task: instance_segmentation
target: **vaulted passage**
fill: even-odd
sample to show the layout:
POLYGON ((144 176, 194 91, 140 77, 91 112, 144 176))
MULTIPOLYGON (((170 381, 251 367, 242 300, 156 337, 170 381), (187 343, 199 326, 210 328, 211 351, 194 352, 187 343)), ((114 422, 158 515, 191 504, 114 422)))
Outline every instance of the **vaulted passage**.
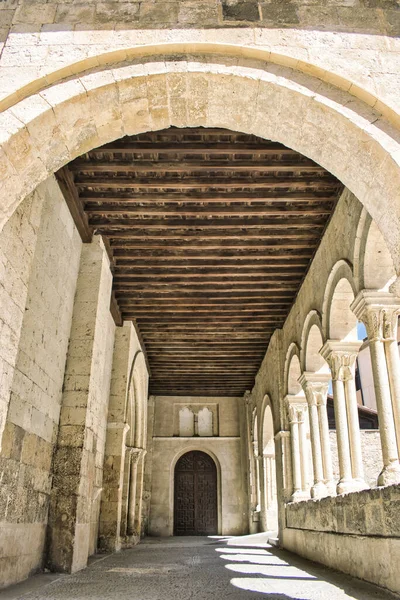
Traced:
POLYGON ((284 322, 343 187, 329 172, 300 154, 277 143, 221 129, 171 129, 128 137, 89 152, 58 173, 58 178, 84 240, 89 241, 93 233, 101 234, 106 242, 113 265, 113 307, 117 321, 134 320, 144 342, 151 371, 150 394, 239 396, 252 387, 273 331, 284 322))

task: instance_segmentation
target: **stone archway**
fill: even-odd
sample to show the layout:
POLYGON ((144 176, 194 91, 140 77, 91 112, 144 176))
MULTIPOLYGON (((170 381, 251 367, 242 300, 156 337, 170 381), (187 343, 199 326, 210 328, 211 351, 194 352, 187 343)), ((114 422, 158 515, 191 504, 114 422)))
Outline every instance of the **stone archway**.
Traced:
POLYGON ((382 231, 397 268, 400 264, 400 234, 397 224, 400 219, 400 204, 398 200, 400 173, 397 157, 400 149, 396 131, 387 123, 382 124, 379 114, 353 96, 317 79, 283 66, 245 59, 232 65, 221 56, 182 55, 173 57, 159 56, 129 62, 85 72, 30 96, 3 113, 3 118, 6 123, 2 158, 5 183, 2 189, 2 220, 3 224, 25 196, 50 174, 87 150, 127 135, 171 126, 215 126, 257 135, 283 144, 298 151, 316 161, 339 178, 363 203, 382 231), (382 197, 386 199, 382 211, 382 197))

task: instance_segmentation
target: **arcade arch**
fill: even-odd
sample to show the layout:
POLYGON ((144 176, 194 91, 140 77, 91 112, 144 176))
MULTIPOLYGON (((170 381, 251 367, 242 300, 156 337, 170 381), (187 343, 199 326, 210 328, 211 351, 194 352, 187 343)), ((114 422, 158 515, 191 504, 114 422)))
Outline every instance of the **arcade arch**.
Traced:
POLYGON ((261 431, 260 436, 261 476, 261 526, 264 531, 277 531, 278 527, 277 514, 277 496, 276 473, 275 451, 274 428, 273 418, 270 399, 267 395, 263 400, 261 414, 261 431))
MULTIPOLYGON (((400 178, 397 164, 390 153, 398 149, 388 127, 384 134, 376 121, 376 114, 363 104, 353 103, 347 107, 349 95, 319 82, 308 76, 302 76, 287 67, 272 68, 264 63, 250 64, 245 59, 239 67, 221 66, 221 62, 207 62, 198 57, 188 65, 183 56, 173 61, 167 57, 157 65, 149 62, 146 76, 142 75, 143 60, 111 70, 84 73, 78 78, 56 84, 36 96, 32 95, 10 110, 11 120, 15 127, 4 144, 6 169, 11 176, 2 189, 4 224, 16 208, 21 199, 52 172, 87 150, 129 134, 173 125, 190 127, 194 125, 222 127, 259 135, 267 139, 276 140, 316 160, 331 171, 357 195, 375 218, 392 254, 394 265, 399 266, 399 231, 400 209, 397 196, 400 178), (162 111, 156 103, 149 90, 153 86, 163 86, 162 111), (104 86, 104 75, 111 73, 114 80, 104 86), (182 84, 184 92, 174 93, 177 82, 182 84), (227 97, 231 102, 231 111, 224 110, 227 97), (32 119, 31 107, 36 103, 37 111, 32 119), (382 195, 386 199, 385 211, 382 215, 382 195), (379 171, 382 176, 376 180, 373 174, 379 171), (293 127, 293 122, 302 123, 302 127, 293 127)), ((317 312, 310 317, 300 350, 295 343, 289 347, 284 368, 285 403, 289 416, 293 477, 293 500, 306 500, 311 492, 316 498, 324 495, 331 482, 327 454, 318 465, 316 447, 324 448, 322 417, 314 409, 310 433, 308 429, 308 406, 318 407, 315 389, 310 392, 304 374, 323 375, 326 367, 319 357, 320 351, 330 368, 333 380, 340 465, 339 493, 364 489, 353 367, 356 353, 356 314, 370 325, 370 319, 364 316, 365 294, 355 297, 356 289, 347 273, 351 268, 344 260, 334 271, 329 282, 325 305, 321 308, 323 327, 318 322, 317 312), (309 475, 309 434, 313 443, 314 486, 312 490, 309 475)), ((375 379, 379 382, 385 377, 386 384, 377 388, 378 409, 386 437, 382 441, 384 468, 379 481, 384 484, 397 482, 399 475, 398 449, 396 445, 399 435, 398 377, 399 371, 392 336, 377 340, 373 357, 375 379)), ((130 447, 145 451, 146 410, 144 403, 148 393, 144 385, 132 378, 125 422, 130 428, 127 437, 130 447)), ((133 525, 127 526, 127 534, 140 533, 141 493, 130 494, 127 484, 125 495, 131 508, 135 502, 133 525)), ((253 452, 262 443, 264 452, 264 438, 258 439, 257 413, 253 412, 253 452)), ((259 470, 254 491, 254 511, 258 511, 261 498, 259 470)), ((388 325, 387 312, 383 311, 381 330, 388 325)), ((399 307, 391 303, 389 309, 392 317, 399 307)), ((263 419, 272 417, 266 407, 263 419)), ((366 272, 373 272, 367 260, 366 272)), ((133 472, 128 465, 124 472, 133 472)))
POLYGON ((168 56, 147 57, 111 68, 93 70, 54 84, 42 92, 30 96, 6 111, 9 132, 3 143, 6 179, 2 192, 3 224, 25 196, 50 174, 89 149, 110 142, 123 136, 168 126, 216 126, 248 133, 256 132, 260 137, 278 141, 313 159, 337 176, 360 200, 375 219, 387 241, 396 266, 398 262, 399 234, 392 217, 400 214, 396 193, 400 177, 397 163, 392 157, 398 148, 396 135, 389 125, 379 129, 379 115, 361 102, 327 84, 283 66, 270 65, 264 61, 241 60, 240 67, 220 66, 218 59, 193 55, 189 63, 183 52, 171 61, 168 56), (152 81, 159 82, 164 89, 163 111, 158 113, 148 92, 152 81), (173 95, 173 79, 182 81, 186 94, 173 95), (230 112, 222 110, 228 96, 231 104, 230 112), (386 210, 382 213, 381 197, 386 198, 386 210), (143 77, 143 65, 147 61, 149 65, 143 77), (372 174, 380 171, 379 182, 372 174), (109 76, 114 82, 103 85, 109 76), (303 123, 302 127, 293 127, 292 123, 303 123))

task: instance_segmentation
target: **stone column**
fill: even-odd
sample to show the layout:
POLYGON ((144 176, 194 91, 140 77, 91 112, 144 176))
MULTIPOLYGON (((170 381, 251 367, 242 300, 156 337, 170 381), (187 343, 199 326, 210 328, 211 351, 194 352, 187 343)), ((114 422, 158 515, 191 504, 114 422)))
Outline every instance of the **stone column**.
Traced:
POLYGON ((106 423, 98 422, 101 414, 106 420, 109 391, 106 387, 107 374, 111 374, 111 358, 106 350, 113 339, 107 337, 111 317, 109 312, 112 279, 108 257, 101 238, 95 236, 93 243, 83 245, 73 313, 68 355, 66 364, 59 430, 53 465, 53 485, 49 516, 49 566, 53 571, 74 572, 86 566, 89 548, 91 509, 95 479, 96 446, 99 439, 99 427, 106 429, 106 423))
POLYGON ((337 438, 340 472, 340 478, 337 488, 337 494, 364 489, 368 487, 364 482, 361 449, 361 442, 358 415, 358 408, 355 389, 355 381, 354 376, 355 362, 361 342, 349 342, 330 340, 321 348, 321 354, 329 364, 332 376, 333 391, 337 438))
POLYGON ((142 517, 143 495, 144 472, 145 462, 146 450, 142 449, 138 465, 137 472, 136 500, 135 510, 135 514, 134 529, 135 533, 140 539, 142 532, 142 517))
POLYGON ((99 525, 99 548, 104 551, 111 552, 118 551, 121 547, 120 536, 122 505, 122 495, 126 448, 125 444, 127 431, 129 430, 129 426, 125 423, 121 423, 109 422, 107 426, 106 444, 104 466, 104 489, 101 506, 99 525))
MULTIPOLYGON (((305 393, 308 405, 310 422, 310 430, 312 453, 314 477, 314 483, 311 489, 311 498, 321 498, 328 495, 328 490, 325 481, 326 481, 323 458, 321 438, 320 434, 321 430, 319 420, 320 420, 318 406, 318 397, 321 393, 321 387, 329 387, 325 379, 331 379, 329 375, 304 372, 299 379, 299 382, 302 386, 305 393)), ((329 449, 329 458, 330 456, 330 447, 329 449)))
POLYGON ((129 493, 128 508, 127 531, 127 535, 131 536, 135 534, 136 501, 137 479, 137 473, 138 463, 142 453, 142 449, 136 448, 128 448, 131 457, 130 464, 130 478, 129 493))
POLYGON ((260 475, 260 461, 262 457, 259 456, 258 446, 258 442, 256 440, 253 444, 253 449, 255 461, 255 502, 256 506, 255 510, 259 513, 261 506, 261 493, 260 486, 261 488, 260 475))
MULTIPOLYGON (((327 411, 327 398, 329 383, 331 378, 328 374, 325 382, 321 382, 319 386, 314 388, 314 392, 317 397, 317 401, 319 420, 321 445, 324 473, 324 482, 330 496, 336 494, 336 484, 333 475, 332 456, 330 442, 329 427, 327 411)), ((319 375, 319 379, 321 380, 321 375, 319 375)))
POLYGON ((281 430, 274 436, 275 448, 275 461, 277 461, 278 467, 276 470, 276 475, 277 479, 280 478, 282 491, 283 502, 289 502, 292 496, 294 487, 293 478, 292 452, 291 435, 290 431, 286 430, 281 430))
POLYGON ((378 486, 400 483, 399 445, 400 431, 400 422, 399 361, 397 343, 397 317, 400 311, 400 300, 388 292, 382 292, 363 290, 358 295, 351 307, 357 318, 364 322, 367 332, 370 351, 379 422, 383 462, 383 468, 378 478, 378 486))
POLYGON ((307 488, 307 470, 307 464, 305 414, 307 410, 307 404, 305 398, 288 395, 285 399, 288 413, 291 435, 292 471, 293 483, 293 493, 291 499, 295 501, 303 500, 309 498, 309 492, 307 488))

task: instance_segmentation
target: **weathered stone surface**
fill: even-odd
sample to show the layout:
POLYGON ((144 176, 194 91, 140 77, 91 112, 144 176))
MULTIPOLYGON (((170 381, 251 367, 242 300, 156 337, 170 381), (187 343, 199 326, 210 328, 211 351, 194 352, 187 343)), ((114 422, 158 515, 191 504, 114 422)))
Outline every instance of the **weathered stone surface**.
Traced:
MULTIPOLYGON (((399 268, 399 147, 400 99, 399 2, 394 0, 293 1, 217 0, 77 2, 13 0, 0 4, 0 96, 2 100, 0 160, 2 232, 0 236, 0 438, 3 428, 0 499, 2 584, 9 583, 41 567, 50 490, 53 485, 50 537, 53 549, 52 564, 68 569, 79 569, 96 548, 100 510, 100 537, 107 548, 119 548, 122 519, 128 520, 129 479, 124 458, 125 445, 134 450, 145 449, 146 381, 141 381, 142 425, 138 429, 124 402, 129 389, 129 350, 120 364, 121 348, 116 340, 111 374, 114 326, 109 313, 108 295, 111 278, 105 261, 104 288, 90 272, 78 290, 72 327, 72 309, 81 243, 54 180, 42 182, 58 168, 88 150, 126 135, 170 126, 221 126, 253 133, 287 144, 326 166, 357 194, 360 202, 346 189, 284 326, 273 336, 253 391, 254 407, 260 414, 267 393, 271 401, 276 439, 280 505, 291 495, 290 439, 284 405, 287 352, 296 345, 302 371, 306 364, 307 333, 305 324, 311 313, 319 315, 324 342, 332 329, 331 303, 335 284, 345 274, 354 292, 363 288, 365 266, 363 251, 368 229, 365 207, 372 213, 399 268), (153 56, 143 59, 149 45, 153 56), (57 441, 55 465, 51 458, 57 441), (68 363, 64 378, 68 342, 68 363)), ((287 507, 289 529, 282 539, 290 548, 396 589, 392 568, 400 553, 390 537, 399 533, 398 488, 370 491, 287 507), (370 537, 365 564, 362 569, 351 555, 362 550, 362 536, 370 537)), ((142 461, 131 483, 145 486, 134 499, 136 541, 143 515, 147 530, 171 532, 171 466, 180 450, 170 399, 155 398, 149 402, 146 469, 142 461)), ((220 438, 195 440, 219 457, 222 468, 222 531, 243 532, 248 523, 246 494, 257 496, 256 469, 249 473, 246 423, 239 400, 227 407, 223 399, 206 400, 219 407, 213 414, 220 438)), ((364 432, 361 443, 367 481, 372 485, 381 467, 378 433, 364 432)), ((333 443, 334 480, 339 472, 333 443)), ((252 510, 253 527, 260 510, 252 510)))
POLYGON ((259 4, 257 0, 247 0, 243 1, 231 0, 225 0, 222 5, 222 10, 224 21, 239 21, 254 22, 260 20, 259 4))

